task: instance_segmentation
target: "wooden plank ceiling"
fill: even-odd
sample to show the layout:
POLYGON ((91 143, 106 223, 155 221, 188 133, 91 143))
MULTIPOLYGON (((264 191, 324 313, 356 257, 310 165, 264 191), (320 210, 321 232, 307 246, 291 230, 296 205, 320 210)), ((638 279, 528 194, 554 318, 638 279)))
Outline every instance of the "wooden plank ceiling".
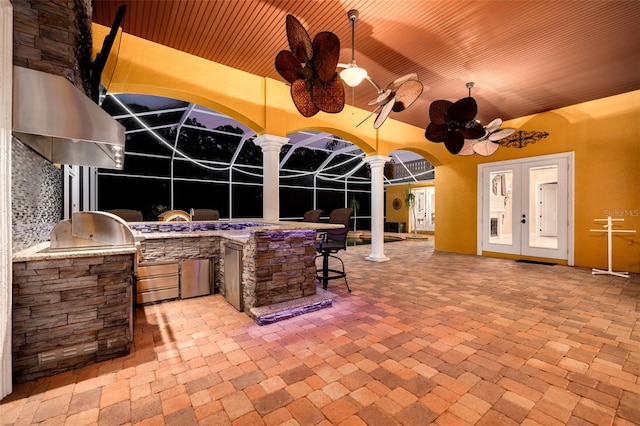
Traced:
MULTIPOLYGON (((288 48, 285 26, 285 15, 292 14, 299 19, 313 38, 320 31, 334 32, 341 41, 340 63, 349 63, 351 58, 351 26, 346 14, 349 9, 357 9, 361 13, 355 29, 355 58, 379 86, 384 87, 398 77, 411 72, 416 72, 426 89, 416 103, 404 112, 391 114, 392 118, 425 128, 429 122, 428 111, 431 102, 438 99, 456 100, 468 95, 465 82, 476 82, 471 94, 479 104, 478 119, 485 124, 497 117, 506 120, 634 90, 640 89, 640 0, 609 1, 529 1, 323 0, 213 0, 205 1, 93 0, 93 21, 110 27, 119 4, 127 4, 123 27, 124 32, 251 73, 284 81, 275 70, 274 60, 277 53, 288 48)), ((366 103, 377 95, 374 87, 365 81, 353 91, 347 88, 347 103, 370 110, 366 103)))

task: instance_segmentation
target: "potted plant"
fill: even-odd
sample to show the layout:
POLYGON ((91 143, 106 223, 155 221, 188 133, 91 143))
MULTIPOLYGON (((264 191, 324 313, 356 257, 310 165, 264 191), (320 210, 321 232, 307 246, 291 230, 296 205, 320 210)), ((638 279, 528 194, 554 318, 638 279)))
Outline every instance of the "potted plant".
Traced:
POLYGON ((409 210, 409 214, 413 216, 413 229, 414 237, 417 237, 417 218, 415 208, 415 195, 412 191, 411 183, 409 184, 405 196, 405 202, 409 210))

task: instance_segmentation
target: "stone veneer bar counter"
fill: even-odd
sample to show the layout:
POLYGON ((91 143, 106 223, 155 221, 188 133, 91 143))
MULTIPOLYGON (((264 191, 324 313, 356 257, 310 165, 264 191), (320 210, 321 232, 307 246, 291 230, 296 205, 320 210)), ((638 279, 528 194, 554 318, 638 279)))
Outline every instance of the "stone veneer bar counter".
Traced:
POLYGON ((140 261, 148 264, 198 259, 212 259, 214 263, 214 292, 224 293, 224 248, 225 242, 231 242, 242 245, 242 274, 244 309, 247 314, 255 318, 251 308, 268 306, 316 295, 315 270, 315 239, 317 230, 342 226, 304 222, 268 222, 257 221, 237 222, 215 221, 213 222, 143 222, 129 224, 133 229, 142 233, 140 261))
POLYGON ((42 243, 13 255, 13 349, 14 381, 23 382, 73 369, 96 362, 129 354, 132 336, 134 299, 133 286, 135 265, 174 262, 195 259, 211 259, 214 264, 214 292, 224 293, 224 244, 229 241, 242 245, 243 268, 242 272, 244 311, 262 325, 273 321, 331 305, 329 292, 316 293, 315 270, 315 239, 317 230, 342 226, 338 225, 292 222, 265 223, 260 221, 242 222, 138 222, 129 224, 139 241, 139 247, 73 250, 58 252, 49 250, 49 242, 42 243), (302 306, 301 300, 310 300, 308 309, 302 306), (278 313, 282 306, 288 310, 286 314, 278 313))
POLYGON ((54 252, 48 250, 49 243, 45 242, 16 254, 13 258, 13 310, 12 314, 13 328, 12 342, 14 382, 23 382, 69 370, 93 363, 129 354, 132 338, 133 316, 132 285, 136 248, 103 249, 54 252))

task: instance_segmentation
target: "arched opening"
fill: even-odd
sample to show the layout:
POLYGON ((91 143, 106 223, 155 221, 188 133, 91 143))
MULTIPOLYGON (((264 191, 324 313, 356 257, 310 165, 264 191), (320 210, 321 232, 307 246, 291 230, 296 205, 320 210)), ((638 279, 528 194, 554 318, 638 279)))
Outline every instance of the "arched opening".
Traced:
POLYGON ((412 151, 404 150, 397 150, 390 153, 391 161, 385 166, 385 189, 386 197, 385 208, 386 212, 385 231, 411 233, 415 237, 422 235, 435 233, 435 175, 436 171, 433 164, 421 155, 412 151))
MULTIPOLYGON (((176 99, 136 94, 110 94, 104 99, 103 108, 126 127, 126 147, 123 171, 100 169, 98 173, 98 210, 131 209, 141 211, 145 220, 157 220, 158 216, 168 210, 214 209, 218 211, 221 219, 255 218, 262 217, 262 151, 253 142, 257 132, 229 116, 199 105, 176 99)), ((306 210, 323 209, 326 217, 332 209, 352 205, 358 206, 352 227, 370 228, 370 168, 363 160, 366 154, 360 147, 333 133, 331 129, 301 130, 288 134, 289 142, 280 151, 280 219, 285 220, 301 220, 306 210)))

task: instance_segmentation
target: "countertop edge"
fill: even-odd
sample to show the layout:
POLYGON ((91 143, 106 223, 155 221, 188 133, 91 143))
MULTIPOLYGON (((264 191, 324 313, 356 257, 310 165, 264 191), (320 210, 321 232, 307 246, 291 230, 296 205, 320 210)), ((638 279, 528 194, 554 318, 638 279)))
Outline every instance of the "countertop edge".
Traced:
POLYGON ((133 246, 129 247, 98 248, 86 249, 82 250, 48 251, 51 242, 46 241, 12 255, 12 262, 39 261, 61 259, 89 257, 104 256, 127 254, 136 254, 137 248, 133 246))

